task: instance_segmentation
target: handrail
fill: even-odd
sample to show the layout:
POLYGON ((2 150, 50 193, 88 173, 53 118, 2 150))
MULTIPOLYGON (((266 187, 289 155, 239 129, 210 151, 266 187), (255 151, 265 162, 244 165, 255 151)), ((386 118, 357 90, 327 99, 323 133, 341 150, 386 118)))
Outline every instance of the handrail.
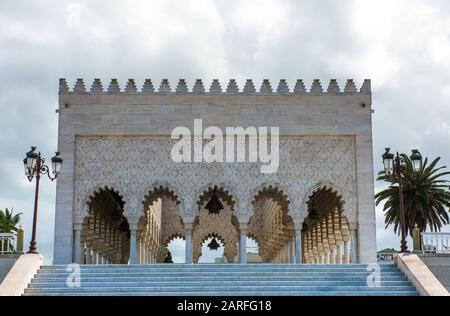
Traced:
POLYGON ((0 233, 0 254, 11 254, 16 252, 17 246, 17 241, 16 234, 14 233, 0 233))
POLYGON ((427 253, 450 253, 450 233, 444 232, 421 232, 422 244, 422 252, 427 253))

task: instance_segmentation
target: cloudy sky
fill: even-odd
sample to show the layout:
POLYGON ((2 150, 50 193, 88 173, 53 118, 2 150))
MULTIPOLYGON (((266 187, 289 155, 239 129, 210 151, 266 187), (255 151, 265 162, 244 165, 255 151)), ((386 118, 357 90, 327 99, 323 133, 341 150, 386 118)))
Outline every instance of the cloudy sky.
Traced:
MULTIPOLYGON (((376 169, 381 168, 380 156, 385 145, 406 153, 416 146, 428 157, 443 156, 442 163, 449 164, 450 153, 450 3, 446 0, 328 0, 238 0, 216 0, 86 1, 16 0, 0 1, 0 208, 8 207, 24 213, 23 220, 28 239, 31 226, 34 186, 25 179, 21 161, 30 145, 36 145, 46 157, 51 157, 57 145, 57 130, 58 78, 66 77, 72 87, 75 78, 84 78, 88 87, 93 78, 102 78, 105 86, 110 78, 118 78, 123 84, 129 77, 141 82, 147 77, 157 83, 162 78, 170 78, 174 84, 178 78, 185 78, 191 83, 196 78, 220 78, 223 86, 228 78, 244 79, 252 77, 257 85, 264 78, 270 78, 274 84, 280 78, 288 79, 291 87, 295 79, 302 78, 309 82, 319 77, 325 86, 330 78, 339 78, 342 87, 346 78, 354 78, 360 85, 364 78, 372 78, 373 106, 374 163, 376 169)), ((38 233, 40 250, 48 260, 52 257, 55 187, 54 183, 44 180, 41 187, 38 233)), ((398 239, 390 229, 385 232, 381 210, 377 210, 377 228, 378 248, 398 247, 398 239)), ((383 187, 377 182, 376 191, 383 187)))

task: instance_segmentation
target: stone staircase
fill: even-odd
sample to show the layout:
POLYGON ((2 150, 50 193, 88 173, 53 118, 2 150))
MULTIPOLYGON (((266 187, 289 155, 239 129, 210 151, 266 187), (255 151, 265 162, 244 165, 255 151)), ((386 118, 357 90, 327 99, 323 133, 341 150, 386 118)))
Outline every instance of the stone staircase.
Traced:
POLYGON ((372 272, 368 270, 367 265, 300 265, 278 264, 196 264, 192 265, 180 264, 157 264, 155 265, 81 265, 80 272, 81 287, 69 288, 66 283, 69 274, 66 270, 66 266, 59 265, 49 266, 42 266, 25 291, 24 296, 40 295, 55 296, 65 295, 76 296, 86 295, 93 296, 167 296, 311 296, 332 295, 345 296, 362 296, 369 295, 398 296, 407 296, 418 295, 416 290, 402 273, 395 265, 387 264, 380 265, 381 277, 381 287, 368 287, 367 278, 372 272))

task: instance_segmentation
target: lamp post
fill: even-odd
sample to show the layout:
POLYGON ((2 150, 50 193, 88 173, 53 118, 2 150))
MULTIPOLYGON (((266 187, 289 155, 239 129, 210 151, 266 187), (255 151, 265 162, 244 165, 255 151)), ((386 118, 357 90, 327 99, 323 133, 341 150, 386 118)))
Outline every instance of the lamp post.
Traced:
MULTIPOLYGON (((396 178, 399 185, 398 189, 399 191, 400 224, 401 234, 401 243, 400 252, 402 253, 407 252, 407 248, 406 233, 407 229, 406 220, 406 216, 404 207, 402 170, 405 167, 402 161, 398 152, 397 152, 395 156, 390 152, 390 148, 385 148, 385 152, 382 156, 384 168, 386 175, 390 177, 396 178)), ((422 156, 417 149, 413 149, 410 158, 412 163, 412 167, 414 172, 419 172, 422 168, 422 156)))
POLYGON ((25 174, 31 183, 35 176, 36 180, 35 193, 34 207, 33 220, 32 235, 29 249, 28 253, 37 253, 36 238, 37 215, 38 209, 38 203, 39 189, 40 179, 41 175, 47 174, 50 180, 53 181, 57 178, 61 171, 63 160, 64 159, 60 156, 60 152, 56 152, 55 156, 51 158, 52 166, 52 170, 50 173, 50 169, 45 163, 45 159, 41 157, 41 153, 36 151, 36 147, 31 147, 30 151, 26 153, 26 157, 23 161, 24 164, 25 174))

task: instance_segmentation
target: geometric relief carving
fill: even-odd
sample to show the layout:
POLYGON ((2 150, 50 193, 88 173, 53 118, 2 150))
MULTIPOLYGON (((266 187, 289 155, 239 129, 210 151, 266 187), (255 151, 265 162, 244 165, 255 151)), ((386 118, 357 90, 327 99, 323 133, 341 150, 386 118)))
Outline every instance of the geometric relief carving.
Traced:
POLYGON ((251 212, 250 202, 258 188, 271 185, 282 187, 290 202, 289 213, 294 221, 301 220, 308 197, 318 185, 326 184, 342 195, 344 213, 350 221, 356 221, 357 217, 354 205, 355 197, 355 159, 354 136, 280 136, 280 145, 279 170, 272 174, 261 174, 260 169, 261 163, 174 163, 170 155, 174 140, 164 136, 140 136, 132 137, 110 136, 76 136, 75 188, 75 196, 74 215, 76 219, 86 216, 88 198, 95 190, 106 185, 115 189, 122 195, 125 203, 125 216, 138 218, 141 214, 147 189, 159 183, 167 184, 173 190, 181 203, 180 212, 184 215, 196 216, 198 212, 197 199, 199 190, 213 184, 233 189, 233 197, 236 202, 235 209, 240 213, 251 212))

